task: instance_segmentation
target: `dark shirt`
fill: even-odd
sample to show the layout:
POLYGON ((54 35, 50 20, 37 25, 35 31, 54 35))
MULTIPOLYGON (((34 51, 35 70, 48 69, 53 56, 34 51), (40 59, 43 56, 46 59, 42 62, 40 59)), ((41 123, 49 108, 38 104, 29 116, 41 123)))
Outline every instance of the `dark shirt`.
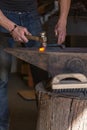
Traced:
POLYGON ((37 1, 35 0, 0 0, 0 9, 2 9, 10 11, 16 11, 23 12, 35 10, 37 9, 37 1))

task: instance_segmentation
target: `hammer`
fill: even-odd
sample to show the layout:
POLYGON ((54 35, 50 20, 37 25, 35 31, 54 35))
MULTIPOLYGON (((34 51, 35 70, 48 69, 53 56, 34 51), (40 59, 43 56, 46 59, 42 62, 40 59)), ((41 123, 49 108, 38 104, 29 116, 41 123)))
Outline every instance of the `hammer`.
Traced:
POLYGON ((44 33, 43 31, 40 35, 40 36, 27 35, 26 36, 28 40, 34 40, 40 42, 41 42, 42 46, 45 47, 47 46, 47 39, 45 31, 44 33))

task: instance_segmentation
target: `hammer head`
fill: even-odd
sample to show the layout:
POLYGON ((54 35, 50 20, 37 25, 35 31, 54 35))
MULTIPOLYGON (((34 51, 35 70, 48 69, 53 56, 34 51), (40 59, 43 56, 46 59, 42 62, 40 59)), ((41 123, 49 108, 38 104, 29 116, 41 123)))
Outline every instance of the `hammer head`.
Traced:
POLYGON ((47 39, 45 31, 44 33, 43 31, 40 35, 40 36, 42 39, 42 46, 45 47, 47 46, 47 39))

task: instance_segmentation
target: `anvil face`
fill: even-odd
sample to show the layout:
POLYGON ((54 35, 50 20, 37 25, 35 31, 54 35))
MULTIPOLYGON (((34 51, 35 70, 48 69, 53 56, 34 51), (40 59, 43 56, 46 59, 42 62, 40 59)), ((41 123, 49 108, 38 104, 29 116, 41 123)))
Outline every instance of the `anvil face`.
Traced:
POLYGON ((81 73, 87 76, 87 48, 64 48, 62 49, 58 47, 47 47, 45 51, 46 52, 39 52, 38 48, 13 48, 15 49, 9 48, 5 49, 6 52, 13 55, 14 56, 15 56, 20 59, 25 61, 38 67, 49 72, 52 76, 54 76, 61 73, 81 73))

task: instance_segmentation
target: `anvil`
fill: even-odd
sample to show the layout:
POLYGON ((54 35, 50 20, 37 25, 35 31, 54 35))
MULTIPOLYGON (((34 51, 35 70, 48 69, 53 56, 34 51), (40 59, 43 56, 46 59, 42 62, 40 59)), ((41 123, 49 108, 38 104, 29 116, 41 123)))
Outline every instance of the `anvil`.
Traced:
POLYGON ((45 52, 39 52, 38 48, 25 48, 21 47, 17 48, 6 48, 5 51, 10 54, 22 60, 27 62, 28 63, 32 64, 46 71, 48 71, 51 76, 54 76, 58 74, 65 73, 81 73, 87 76, 87 48, 71 48, 73 47, 69 48, 70 47, 65 48, 61 48, 56 46, 52 47, 50 47, 50 46, 46 48, 45 52))

